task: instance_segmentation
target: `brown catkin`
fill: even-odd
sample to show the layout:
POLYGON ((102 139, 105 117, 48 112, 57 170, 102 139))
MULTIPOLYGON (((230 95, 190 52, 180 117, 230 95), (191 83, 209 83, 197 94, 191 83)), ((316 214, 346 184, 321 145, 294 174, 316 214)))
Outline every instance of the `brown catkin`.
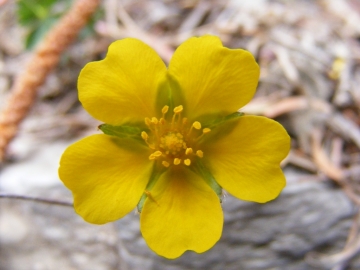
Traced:
POLYGON ((4 160, 6 148, 9 143, 16 135, 20 122, 25 118, 35 99, 38 88, 42 85, 50 71, 55 67, 59 60, 61 54, 75 38, 78 33, 87 22, 96 9, 101 0, 77 0, 72 7, 48 34, 35 52, 23 73, 20 74, 12 88, 10 95, 4 108, 0 113, 0 163, 4 160))

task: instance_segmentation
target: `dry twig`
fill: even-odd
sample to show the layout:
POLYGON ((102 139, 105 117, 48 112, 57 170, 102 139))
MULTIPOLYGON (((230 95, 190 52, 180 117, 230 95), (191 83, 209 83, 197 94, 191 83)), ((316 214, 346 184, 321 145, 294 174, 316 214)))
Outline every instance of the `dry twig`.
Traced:
POLYGON ((164 39, 147 32, 140 28, 135 21, 131 18, 122 5, 119 1, 113 0, 106 0, 104 6, 105 4, 106 17, 105 15, 106 22, 98 24, 97 30, 99 34, 104 36, 108 36, 115 39, 120 39, 126 37, 130 37, 137 38, 143 41, 152 47, 163 59, 168 64, 173 54, 173 49, 169 45, 164 39), (118 21, 122 22, 123 26, 118 26, 118 21))
POLYGON ((269 118, 275 118, 281 115, 295 111, 300 110, 312 109, 318 112, 329 114, 331 113, 333 109, 331 105, 324 101, 320 99, 312 98, 311 99, 304 96, 291 96, 283 99, 277 102, 273 102, 267 99, 259 98, 255 98, 248 104, 240 110, 246 113, 263 115, 269 118))
POLYGON ((0 193, 0 198, 5 198, 21 200, 38 202, 43 203, 55 205, 66 206, 73 206, 73 204, 71 202, 58 200, 52 199, 41 198, 24 195, 10 194, 0 193))
POLYGON ((10 96, 5 107, 0 114, 0 164, 4 159, 5 153, 7 145, 15 136, 17 132, 19 123, 23 120, 31 107, 35 99, 38 87, 43 84, 47 75, 58 62, 61 54, 74 39, 96 9, 100 1, 98 0, 78 0, 65 16, 62 19, 51 31, 43 42, 36 51, 25 70, 16 81, 14 85, 10 96))
POLYGON ((312 134, 312 153, 314 160, 315 164, 317 165, 318 169, 325 173, 329 178, 337 182, 338 184, 343 185, 344 183, 344 178, 342 170, 334 164, 331 161, 328 157, 328 156, 324 151, 321 146, 321 140, 323 136, 322 135, 320 130, 316 129, 315 129, 312 134))
POLYGON ((360 196, 355 193, 354 189, 347 180, 346 175, 343 169, 336 166, 329 158, 321 146, 321 141, 322 137, 321 130, 315 129, 312 134, 312 154, 314 159, 314 163, 317 165, 318 169, 331 179, 335 181, 343 190, 346 194, 355 204, 360 205, 360 196))

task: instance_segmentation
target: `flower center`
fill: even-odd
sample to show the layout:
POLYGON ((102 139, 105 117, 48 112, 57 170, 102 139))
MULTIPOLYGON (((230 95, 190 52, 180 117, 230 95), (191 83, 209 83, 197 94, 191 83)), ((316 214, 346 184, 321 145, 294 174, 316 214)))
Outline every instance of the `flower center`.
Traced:
POLYGON ((205 128, 201 129, 201 122, 195 121, 189 126, 188 119, 181 116, 184 107, 181 105, 174 108, 171 122, 164 119, 170 106, 164 106, 162 110, 162 116, 159 120, 155 117, 149 118, 145 118, 145 123, 149 128, 149 134, 144 131, 140 134, 149 147, 153 152, 149 157, 150 160, 158 160, 163 166, 168 167, 171 165, 176 165, 185 164, 186 166, 190 166, 195 157, 203 158, 203 153, 197 146, 198 140, 205 134, 211 131, 209 128, 205 128))
POLYGON ((179 153, 182 149, 186 149, 186 144, 183 139, 185 137, 179 132, 176 133, 172 132, 168 132, 170 133, 166 134, 160 138, 160 145, 158 146, 164 150, 167 155, 171 153, 173 155, 175 155, 179 153))

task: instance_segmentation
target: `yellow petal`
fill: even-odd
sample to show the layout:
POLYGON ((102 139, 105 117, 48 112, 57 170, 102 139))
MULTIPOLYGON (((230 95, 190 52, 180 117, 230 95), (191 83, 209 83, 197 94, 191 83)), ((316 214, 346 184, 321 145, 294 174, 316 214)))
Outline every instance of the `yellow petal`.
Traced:
POLYGON ((290 147, 290 138, 285 129, 277 122, 267 118, 258 116, 243 116, 236 120, 218 127, 217 131, 213 131, 207 135, 208 139, 202 147, 204 154, 204 161, 217 181, 223 188, 236 197, 245 200, 263 203, 276 198, 284 187, 286 183, 285 178, 279 166, 280 162, 285 158, 289 151, 290 147))
POLYGON ((178 257, 187 250, 192 250, 199 253, 204 252, 212 247, 219 239, 221 235, 223 223, 223 213, 217 196, 204 181, 191 171, 180 167, 174 167, 163 174, 156 184, 150 195, 147 199, 140 217, 142 235, 151 249, 158 254, 167 258, 172 259, 178 257))
POLYGON ((166 67, 161 59, 151 47, 136 39, 129 38, 116 41, 110 45, 108 52, 104 60, 95 62, 88 63, 81 72, 78 80, 79 98, 84 108, 95 118, 106 123, 114 125, 120 125, 126 123, 130 123, 143 122, 144 118, 155 115, 155 107, 157 92, 163 80, 165 81, 166 67))
POLYGON ((185 104, 184 109, 192 119, 198 119, 200 115, 215 114, 227 115, 236 111, 250 101, 254 94, 258 83, 259 73, 259 68, 253 57, 249 52, 239 49, 229 49, 224 47, 218 37, 212 36, 204 36, 199 38, 194 37, 189 39, 179 46, 170 62, 169 69, 169 75, 176 81, 171 83, 172 88, 180 87, 185 99, 185 104))
POLYGON ((101 224, 119 219, 135 208, 146 186, 150 176, 152 165, 149 161, 147 149, 143 146, 130 139, 121 139, 114 137, 100 134, 87 137, 69 146, 64 153, 60 161, 59 176, 64 183, 66 187, 72 191, 74 196, 74 206, 77 213, 90 223, 101 224))

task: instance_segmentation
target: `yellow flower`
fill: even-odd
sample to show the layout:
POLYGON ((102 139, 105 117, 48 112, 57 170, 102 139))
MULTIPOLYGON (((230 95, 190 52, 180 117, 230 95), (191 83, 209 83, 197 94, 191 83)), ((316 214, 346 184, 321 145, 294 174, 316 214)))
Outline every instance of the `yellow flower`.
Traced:
POLYGON ((289 151, 289 136, 280 124, 264 117, 244 115, 236 111, 250 101, 255 92, 259 76, 259 68, 251 54, 245 50, 224 48, 218 37, 206 36, 198 38, 191 38, 179 46, 167 68, 155 51, 139 40, 128 38, 112 43, 104 60, 87 64, 81 72, 78 83, 79 98, 84 108, 95 118, 106 123, 99 127, 104 133, 87 137, 69 146, 60 160, 59 177, 73 193, 75 211, 89 223, 102 224, 122 218, 137 206, 140 213, 141 232, 149 247, 158 254, 167 258, 178 258, 186 249, 200 253, 206 251, 218 241, 222 233, 223 219, 221 204, 222 188, 239 199, 263 203, 276 198, 285 185, 285 179, 279 164, 289 151))

